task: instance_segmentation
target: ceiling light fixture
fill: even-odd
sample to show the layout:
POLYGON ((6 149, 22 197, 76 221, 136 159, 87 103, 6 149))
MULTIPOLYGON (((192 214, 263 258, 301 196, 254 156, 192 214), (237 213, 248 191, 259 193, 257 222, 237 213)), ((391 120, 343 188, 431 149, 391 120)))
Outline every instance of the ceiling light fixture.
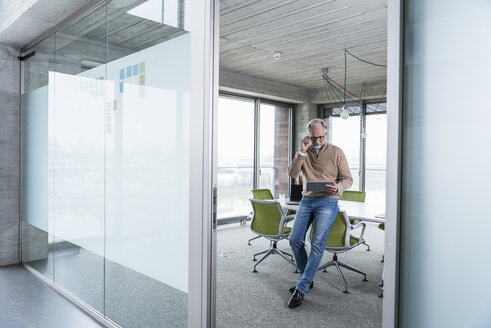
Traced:
POLYGON ((340 117, 343 119, 348 119, 349 117, 349 111, 347 110, 345 105, 344 105, 340 114, 340 117))
MULTIPOLYGON (((333 109, 333 115, 339 115, 343 119, 348 119, 351 114, 360 115, 367 115, 362 113, 363 107, 363 92, 366 88, 364 82, 359 97, 347 89, 347 54, 362 62, 375 66, 387 68, 386 65, 371 62, 358 57, 352 54, 345 48, 344 55, 344 85, 338 83, 328 76, 328 67, 321 67, 321 74, 325 89, 328 101, 334 104, 338 104, 337 108, 333 109)), ((364 128, 360 135, 365 139, 367 134, 364 128)), ((378 110, 378 104, 376 108, 370 111, 374 112, 378 110)), ((384 99, 385 90, 382 96, 384 99)))
POLYGON ((273 54, 273 58, 277 60, 281 58, 282 57, 282 53, 277 51, 278 52, 274 52, 273 54))

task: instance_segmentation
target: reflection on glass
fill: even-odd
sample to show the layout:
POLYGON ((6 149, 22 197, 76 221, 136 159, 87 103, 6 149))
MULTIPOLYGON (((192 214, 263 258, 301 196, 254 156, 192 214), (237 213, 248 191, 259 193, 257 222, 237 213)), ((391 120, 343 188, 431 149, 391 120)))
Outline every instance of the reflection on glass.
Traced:
POLYGON ((252 196, 251 190, 253 186, 254 131, 254 102, 250 100, 241 100, 234 98, 220 97, 218 105, 218 156, 217 173, 218 195, 218 218, 242 215, 248 215, 251 210, 251 206, 249 200, 252 196))
POLYGON ((24 63, 24 80, 22 118, 22 172, 22 210, 23 262, 30 264, 58 285, 119 325, 127 327, 187 326, 189 197, 190 101, 189 87, 190 33, 182 28, 186 21, 183 16, 189 9, 189 1, 167 1, 158 23, 148 17, 127 13, 141 5, 142 1, 112 0, 96 8, 36 46, 36 54, 24 63))
POLYGON ((21 141, 22 161, 21 166, 22 178, 21 195, 22 203, 21 207, 22 229, 22 261, 28 264, 46 276, 49 280, 53 280, 53 205, 54 187, 53 182, 54 174, 53 141, 52 130, 48 129, 50 98, 50 89, 48 85, 49 73, 54 67, 54 35, 44 40, 30 51, 36 51, 36 55, 26 60, 23 65, 22 113, 21 118, 22 136, 21 141))
POLYGON ((347 158, 353 180, 353 184, 350 190, 359 190, 359 174, 360 152, 360 116, 351 116, 347 119, 343 119, 339 117, 331 117, 331 143, 341 148, 345 154, 346 158, 347 158))
POLYGON ((108 92, 107 96, 105 144, 106 178, 105 187, 106 223, 106 245, 105 308, 107 317, 123 326, 136 327, 150 327, 187 326, 189 197, 189 163, 190 133, 189 129, 190 111, 189 105, 190 89, 190 33, 178 28, 177 9, 167 13, 173 17, 172 24, 166 20, 167 1, 152 2, 114 0, 108 3, 108 62, 106 66, 108 92), (131 15, 131 11, 146 6, 163 4, 164 12, 156 10, 157 20, 131 15), (139 31, 143 34, 138 37, 126 37, 139 31))
POLYGON ((182 322, 187 320, 186 304, 188 287, 188 228, 189 114, 189 35, 184 35, 110 62, 107 66, 108 80, 113 82, 114 97, 108 100, 114 104, 111 119, 107 121, 106 146, 106 257, 109 270, 106 274, 106 315, 115 321, 133 326, 134 320, 153 321, 165 326, 171 313, 182 322), (152 293, 135 295, 134 291, 120 288, 120 284, 141 288, 142 278, 149 281, 144 287, 162 282, 152 293), (134 278, 122 277, 114 267, 121 266, 131 270, 134 278), (149 306, 154 306, 156 312, 142 316, 139 312, 149 306), (185 308, 175 308, 177 300, 185 308), (144 275, 140 279, 136 273, 144 275), (167 266, 172 263, 172 270, 167 266))
POLYGON ((100 7, 56 33, 55 70, 49 77, 49 84, 52 91, 51 128, 53 132, 54 154, 54 226, 55 232, 54 255, 55 283, 64 288, 101 313, 104 311, 104 145, 105 73, 104 67, 105 57, 105 49, 99 46, 105 41, 105 33, 100 34, 95 32, 104 29, 105 7, 100 7), (96 76, 87 75, 87 71, 98 71, 96 76))

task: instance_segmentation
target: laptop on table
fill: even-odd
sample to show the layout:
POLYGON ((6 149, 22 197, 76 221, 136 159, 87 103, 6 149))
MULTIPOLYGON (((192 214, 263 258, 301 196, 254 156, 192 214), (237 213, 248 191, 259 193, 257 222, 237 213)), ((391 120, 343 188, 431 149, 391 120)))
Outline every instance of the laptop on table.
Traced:
POLYGON ((303 186, 301 185, 292 184, 291 186, 290 193, 290 200, 286 202, 287 204, 292 205, 298 205, 300 202, 302 198, 302 196, 303 186))

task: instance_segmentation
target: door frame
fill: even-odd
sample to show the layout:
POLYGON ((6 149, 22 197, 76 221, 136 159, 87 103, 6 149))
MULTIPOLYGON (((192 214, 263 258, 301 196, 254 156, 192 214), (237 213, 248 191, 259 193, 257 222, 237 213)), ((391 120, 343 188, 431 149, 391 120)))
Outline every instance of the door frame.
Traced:
POLYGON ((200 0, 191 0, 191 56, 190 139, 190 161, 189 192, 190 201, 189 210, 189 240, 188 327, 215 327, 216 291, 216 205, 216 197, 213 191, 216 181, 216 114, 218 91, 218 56, 219 0, 204 1, 200 0))
MULTIPOLYGON (((191 54, 191 110, 192 114, 190 130, 202 135, 202 144, 195 138, 196 144, 191 143, 191 164, 195 159, 202 163, 201 170, 190 170, 190 198, 193 202, 190 206, 189 299, 188 301, 189 327, 216 327, 216 198, 213 191, 216 186, 217 149, 216 151, 216 119, 218 95, 219 15, 219 0, 200 1, 193 0, 192 25, 196 24, 197 28, 193 28, 191 54), (202 188, 195 188, 197 180, 202 182, 202 188)), ((382 328, 398 327, 399 249, 400 189, 402 136, 403 62, 403 46, 404 0, 396 0, 388 2, 387 95, 387 135, 387 164, 385 246, 384 253, 385 259, 383 313, 382 328)))
POLYGON ((396 0, 388 2, 388 13, 387 84, 387 149, 386 206, 385 240, 384 259, 384 282, 383 317, 382 328, 398 327, 399 278, 399 243, 401 178, 402 134, 402 111, 403 89, 403 49, 404 39, 403 35, 404 27, 404 0, 396 0))

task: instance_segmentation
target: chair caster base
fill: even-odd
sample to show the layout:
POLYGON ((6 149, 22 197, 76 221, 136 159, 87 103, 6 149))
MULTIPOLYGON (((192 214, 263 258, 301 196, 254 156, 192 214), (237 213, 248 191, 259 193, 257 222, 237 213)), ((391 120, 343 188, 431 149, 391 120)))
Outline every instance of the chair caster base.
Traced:
POLYGON ((348 290, 344 290, 343 293, 348 294, 349 294, 349 291, 348 290))
POLYGON ((252 271, 253 273, 257 273, 258 271, 254 269, 252 271))
POLYGON ((368 282, 367 278, 366 277, 361 281, 368 282))

